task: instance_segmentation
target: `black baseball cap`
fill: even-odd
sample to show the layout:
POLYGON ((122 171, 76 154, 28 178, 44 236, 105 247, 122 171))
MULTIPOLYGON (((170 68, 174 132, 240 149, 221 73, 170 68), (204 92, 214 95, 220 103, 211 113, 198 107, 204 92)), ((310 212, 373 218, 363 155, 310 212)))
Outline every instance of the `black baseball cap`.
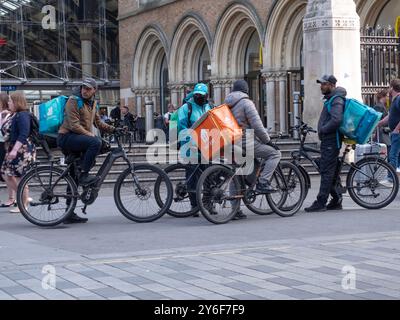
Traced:
POLYGON ((320 78, 321 79, 316 80, 316 82, 320 84, 323 83, 330 83, 334 85, 336 85, 337 81, 336 77, 332 75, 325 75, 320 78))

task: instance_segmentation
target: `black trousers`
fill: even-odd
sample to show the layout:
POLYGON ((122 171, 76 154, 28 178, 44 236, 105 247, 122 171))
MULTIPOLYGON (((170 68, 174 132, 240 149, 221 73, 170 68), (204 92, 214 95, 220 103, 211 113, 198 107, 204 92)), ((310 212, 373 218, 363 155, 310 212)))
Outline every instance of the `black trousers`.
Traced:
POLYGON ((340 177, 338 177, 339 165, 339 160, 340 148, 339 150, 336 136, 331 136, 327 137, 321 137, 321 157, 319 166, 320 168, 321 180, 321 184, 317 200, 321 205, 325 205, 328 200, 330 194, 334 200, 338 200, 341 196, 337 188, 340 184, 340 177))
POLYGON ((186 168, 186 181, 189 194, 190 204, 194 207, 198 206, 197 205, 196 190, 198 181, 203 171, 207 169, 208 165, 199 164, 201 165, 188 164, 186 168))

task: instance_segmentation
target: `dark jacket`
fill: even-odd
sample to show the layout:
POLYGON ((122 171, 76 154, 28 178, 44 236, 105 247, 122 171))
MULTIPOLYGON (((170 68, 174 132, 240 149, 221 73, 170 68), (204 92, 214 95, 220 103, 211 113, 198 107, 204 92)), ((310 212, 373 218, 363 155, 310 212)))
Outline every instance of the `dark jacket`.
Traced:
POLYGON ((347 91, 342 87, 338 87, 330 94, 325 96, 323 100, 328 101, 335 96, 340 96, 333 100, 332 105, 330 112, 329 112, 327 107, 324 105, 321 113, 318 125, 318 134, 321 140, 325 137, 337 136, 336 135, 342 121, 345 103, 344 99, 347 95, 347 91))
POLYGON ((30 134, 31 126, 31 115, 29 111, 22 111, 17 113, 15 117, 13 118, 11 126, 10 141, 9 141, 11 145, 14 145, 17 141, 22 143, 23 144, 27 144, 28 142, 27 140, 30 134))
MULTIPOLYGON (((375 138, 373 139, 376 143, 377 142, 383 143, 390 147, 391 143, 390 136, 390 131, 389 127, 381 127, 377 129, 377 135, 373 137, 375 138)), ((377 103, 373 108, 377 111, 382 113, 383 114, 382 119, 386 117, 388 115, 388 111, 385 106, 381 103, 377 103)))
POLYGON ((129 112, 128 113, 124 115, 124 119, 123 122, 124 126, 127 126, 129 131, 133 131, 135 128, 135 119, 133 115, 129 112))
POLYGON ((110 133, 114 132, 114 127, 110 126, 106 124, 101 121, 99 113, 97 111, 97 104, 95 101, 92 103, 84 100, 84 105, 80 109, 78 106, 78 102, 75 96, 71 96, 68 100, 65 106, 64 113, 64 121, 59 130, 59 134, 66 134, 72 132, 76 134, 85 135, 90 135, 92 132, 92 126, 95 125, 95 127, 101 131, 109 132, 110 133), (93 112, 95 113, 93 116, 93 112))

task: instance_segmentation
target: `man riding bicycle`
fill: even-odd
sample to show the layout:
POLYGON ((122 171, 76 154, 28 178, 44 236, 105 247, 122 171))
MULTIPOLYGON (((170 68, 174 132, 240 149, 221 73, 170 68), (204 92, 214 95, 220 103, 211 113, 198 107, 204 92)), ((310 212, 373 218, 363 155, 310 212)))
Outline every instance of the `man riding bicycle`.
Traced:
MULTIPOLYGON (((243 129, 244 139, 246 129, 250 129, 254 130, 254 141, 244 141, 247 148, 252 147, 254 148, 254 154, 255 158, 259 158, 266 159, 265 166, 259 178, 259 182, 256 187, 257 192, 266 194, 276 191, 270 184, 270 180, 281 159, 281 153, 269 144, 270 142, 270 138, 267 131, 264 127, 260 117, 254 104, 249 97, 249 86, 245 80, 238 80, 234 83, 232 92, 226 98, 225 103, 230 106, 232 112, 239 125, 243 129)), ((245 216, 242 212, 238 212, 236 218, 244 218, 245 216)))
MULTIPOLYGON (((70 97, 65 106, 63 123, 59 129, 57 141, 58 145, 66 155, 72 153, 83 154, 82 158, 81 175, 77 177, 79 185, 88 186, 96 181, 96 177, 90 176, 89 173, 95 162, 96 157, 99 153, 102 145, 102 140, 94 134, 94 126, 100 130, 109 133, 113 133, 115 128, 102 122, 97 111, 97 103, 95 100, 95 94, 98 87, 96 82, 93 78, 88 78, 83 81, 78 94, 70 97)), ((69 219, 74 222, 85 222, 88 220, 79 217, 75 214, 69 219)))
MULTIPOLYGON (((185 100, 185 104, 178 110, 178 135, 181 137, 179 142, 181 149, 181 153, 184 158, 189 158, 195 162, 200 161, 200 154, 196 152, 196 154, 191 154, 187 146, 181 147, 187 143, 192 144, 193 142, 190 138, 190 133, 186 134, 193 124, 205 113, 211 109, 211 107, 208 102, 208 86, 202 83, 197 83, 193 91, 185 100)), ((200 174, 198 170, 198 166, 194 164, 187 164, 186 175, 187 186, 189 190, 196 190, 196 187, 200 174)), ((195 193, 190 192, 189 197, 192 208, 197 208, 197 201, 195 193)), ((199 217, 199 213, 196 213, 192 216, 199 217)), ((204 170, 205 166, 200 165, 204 170)))

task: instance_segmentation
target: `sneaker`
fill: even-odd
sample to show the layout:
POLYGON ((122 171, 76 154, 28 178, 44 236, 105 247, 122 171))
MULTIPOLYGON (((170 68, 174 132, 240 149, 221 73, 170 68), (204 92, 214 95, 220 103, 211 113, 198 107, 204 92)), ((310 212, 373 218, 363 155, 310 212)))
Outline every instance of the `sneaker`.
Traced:
POLYGON ((95 183, 97 181, 98 177, 94 176, 90 176, 89 174, 81 174, 80 178, 79 179, 79 185, 84 186, 88 186, 95 183))
POLYGON ((86 218, 79 217, 76 213, 73 213, 68 219, 64 221, 64 224, 68 224, 81 223, 85 223, 89 220, 86 218))
POLYGON ((327 208, 326 206, 321 204, 317 201, 315 201, 310 207, 306 208, 305 209, 306 212, 322 212, 327 210, 327 208))
POLYGON ((234 216, 232 220, 238 220, 247 219, 247 215, 244 214, 242 210, 239 210, 235 216, 234 216))
POLYGON ((380 181, 379 184, 383 185, 383 186, 391 188, 393 185, 393 180, 388 178, 387 179, 380 181))
POLYGON ((255 191, 262 194, 267 194, 277 192, 277 189, 273 188, 270 183, 258 183, 255 191))
POLYGON ((343 209, 342 204, 342 199, 332 199, 326 207, 327 210, 341 210, 343 209))
POLYGON ((21 213, 19 208, 17 207, 12 209, 8 212, 15 214, 17 214, 21 213))

